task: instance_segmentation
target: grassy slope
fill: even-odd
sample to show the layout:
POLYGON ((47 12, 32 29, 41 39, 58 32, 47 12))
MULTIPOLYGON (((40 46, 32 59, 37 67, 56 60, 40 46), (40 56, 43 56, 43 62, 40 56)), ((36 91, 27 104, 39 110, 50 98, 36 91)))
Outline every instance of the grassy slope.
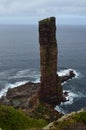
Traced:
POLYGON ((31 118, 26 115, 21 110, 17 110, 10 106, 11 107, 5 106, 0 106, 0 128, 2 128, 2 130, 27 130, 25 129, 29 130, 31 128, 41 128, 45 126, 46 124, 47 126, 47 122, 46 121, 42 119, 37 119, 39 120, 31 118))
MULTIPOLYGON (((47 121, 51 120, 51 119, 53 116, 53 112, 51 108, 50 109, 50 106, 48 110, 48 106, 45 106, 41 104, 40 105, 33 114, 32 117, 27 116, 25 113, 20 110, 17 110, 10 106, 11 107, 5 106, 0 106, 0 128, 2 128, 2 130, 31 130, 29 129, 34 130, 39 130, 39 128, 44 128, 41 130, 76 130, 74 129, 80 130, 80 128, 81 126, 81 129, 86 130, 82 128, 85 128, 86 128, 86 110, 75 113, 75 112, 71 114, 66 115, 58 119, 58 120, 51 123, 47 126, 45 127, 43 126, 47 125, 47 121)), ((55 116, 54 120, 56 118, 55 116)), ((55 114, 54 117, 56 114, 55 112, 55 114)))
POLYGON ((64 116, 58 120, 53 122, 54 123, 51 123, 42 130, 77 130, 75 129, 80 130, 81 129, 85 130, 86 128, 86 110, 83 110, 85 111, 81 111, 76 113, 75 112, 64 116))

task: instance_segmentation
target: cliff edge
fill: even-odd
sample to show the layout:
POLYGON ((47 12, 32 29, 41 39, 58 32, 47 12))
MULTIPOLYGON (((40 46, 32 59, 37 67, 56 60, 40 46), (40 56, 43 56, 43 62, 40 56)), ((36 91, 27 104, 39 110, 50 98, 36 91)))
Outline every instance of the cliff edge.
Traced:
POLYGON ((59 119, 58 120, 53 122, 49 124, 41 130, 86 130, 86 109, 81 109, 80 111, 69 113, 71 114, 67 114, 63 116, 59 119))

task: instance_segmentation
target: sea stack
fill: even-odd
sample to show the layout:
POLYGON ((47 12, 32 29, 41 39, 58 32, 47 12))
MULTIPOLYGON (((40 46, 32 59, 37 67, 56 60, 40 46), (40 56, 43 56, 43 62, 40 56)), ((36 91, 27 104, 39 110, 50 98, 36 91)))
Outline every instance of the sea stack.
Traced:
POLYGON ((55 17, 52 17, 39 21, 39 35, 40 51, 40 61, 41 77, 41 83, 39 95, 40 95, 40 99, 49 104, 59 104, 61 102, 62 98, 62 91, 61 82, 57 75, 57 68, 58 62, 57 58, 58 50, 56 38, 56 26, 55 17))

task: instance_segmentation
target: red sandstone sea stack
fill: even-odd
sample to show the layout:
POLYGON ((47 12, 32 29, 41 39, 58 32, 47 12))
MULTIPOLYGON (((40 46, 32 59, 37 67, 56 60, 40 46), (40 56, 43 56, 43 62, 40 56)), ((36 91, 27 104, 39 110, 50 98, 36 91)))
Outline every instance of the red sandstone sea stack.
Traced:
POLYGON ((39 95, 40 95, 40 99, 50 104, 59 104, 62 100, 62 89, 61 82, 57 74, 57 70, 58 60, 57 61, 58 54, 57 56, 58 52, 58 49, 56 37, 56 26, 55 17, 52 17, 39 21, 39 35, 40 51, 40 59, 41 75, 41 87, 39 95))

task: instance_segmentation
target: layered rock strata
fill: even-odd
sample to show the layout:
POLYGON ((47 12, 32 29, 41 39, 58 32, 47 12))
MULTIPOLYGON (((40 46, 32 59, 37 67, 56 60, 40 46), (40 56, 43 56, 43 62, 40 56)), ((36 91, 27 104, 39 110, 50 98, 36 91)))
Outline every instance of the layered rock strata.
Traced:
POLYGON ((49 18, 39 21, 39 35, 40 51, 40 61, 41 77, 41 87, 39 95, 40 95, 40 99, 50 104, 57 104, 61 102, 62 100, 62 90, 60 78, 58 78, 57 73, 57 67, 58 63, 57 58, 58 50, 56 38, 56 28, 55 17, 50 17, 52 18, 49 18))
POLYGON ((6 96, 2 96, 0 100, 0 104, 11 106, 13 106, 15 108, 20 108, 26 111, 28 110, 31 111, 35 109, 37 106, 38 108, 39 102, 38 92, 39 90, 40 84, 38 83, 35 84, 30 82, 28 83, 27 83, 24 85, 19 86, 14 88, 9 88, 6 94, 6 96))

